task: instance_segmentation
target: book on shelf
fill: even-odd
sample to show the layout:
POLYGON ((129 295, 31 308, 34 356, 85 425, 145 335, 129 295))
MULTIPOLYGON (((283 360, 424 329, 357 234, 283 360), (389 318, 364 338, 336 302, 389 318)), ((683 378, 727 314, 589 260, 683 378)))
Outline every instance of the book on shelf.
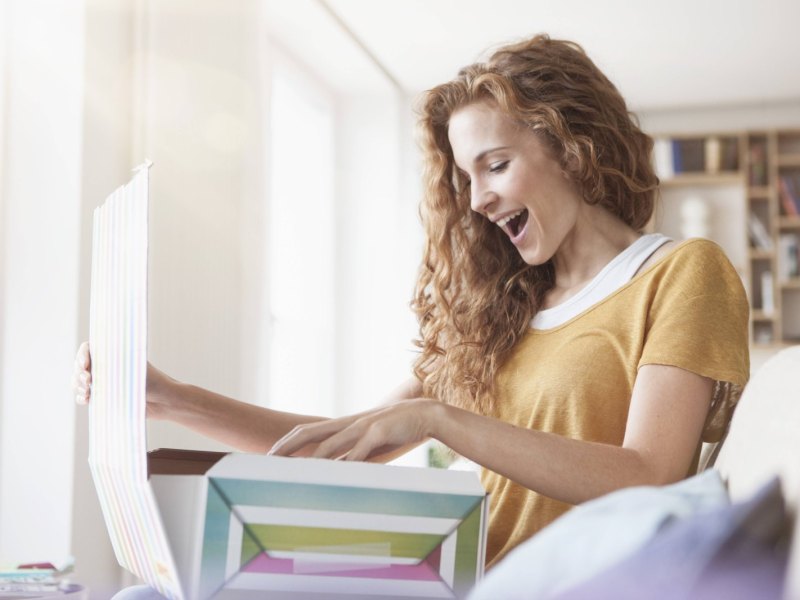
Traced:
POLYGON ((773 275, 771 271, 767 270, 761 273, 761 290, 762 310, 764 314, 769 316, 773 315, 775 311, 773 275))
POLYGON ((773 340, 772 333, 772 326, 764 326, 763 324, 759 327, 755 327, 753 331, 753 341, 757 344, 771 344, 773 340))
POLYGON ((671 179, 675 174, 673 162, 673 153, 671 140, 666 138, 656 138, 654 141, 653 156, 656 173, 660 180, 671 179))
POLYGON ((784 282, 796 277, 800 276, 800 236, 795 233, 785 233, 780 235, 778 242, 778 272, 780 281, 784 282))
POLYGON ((653 154, 656 172, 659 178, 663 180, 685 173, 695 173, 716 172, 723 168, 723 156, 727 166, 729 160, 727 146, 723 149, 719 138, 699 138, 681 139, 657 138, 654 142, 653 154), (710 151, 711 163, 707 163, 707 155, 710 151))
POLYGON ((705 140, 701 139, 685 139, 683 140, 673 140, 673 167, 676 174, 685 172, 690 173, 705 172, 706 168, 705 151, 705 140))
POLYGON ((750 187, 758 187, 767 185, 767 166, 766 141, 752 141, 748 153, 748 179, 750 187))
POLYGON ((765 225, 755 212, 749 212, 748 226, 751 242, 753 247, 766 250, 771 250, 773 246, 771 237, 765 225))
POLYGON ((737 137, 723 136, 712 136, 705 139, 705 172, 713 174, 723 172, 736 172, 739 168, 739 141, 737 137))
POLYGON ((789 175, 781 175, 778 182, 779 192, 783 214, 790 216, 795 216, 800 215, 800 182, 794 180, 796 178, 789 175))
POLYGON ((721 160, 720 171, 739 171, 739 139, 736 137, 723 137, 721 140, 722 149, 721 150, 721 160))
POLYGON ((712 136, 713 137, 706 138, 704 151, 705 153, 705 170, 710 173, 718 173, 722 167, 722 145, 720 138, 712 136))

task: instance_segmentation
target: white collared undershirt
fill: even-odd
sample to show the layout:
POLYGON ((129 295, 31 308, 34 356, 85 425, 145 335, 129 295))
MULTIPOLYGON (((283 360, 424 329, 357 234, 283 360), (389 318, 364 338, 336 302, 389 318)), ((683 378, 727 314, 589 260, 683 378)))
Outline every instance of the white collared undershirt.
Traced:
POLYGON ((580 291, 565 301, 551 308, 540 310, 531 320, 531 327, 538 330, 550 329, 561 325, 607 297, 633 278, 645 261, 660 247, 672 239, 659 233, 654 233, 641 236, 613 259, 580 291))

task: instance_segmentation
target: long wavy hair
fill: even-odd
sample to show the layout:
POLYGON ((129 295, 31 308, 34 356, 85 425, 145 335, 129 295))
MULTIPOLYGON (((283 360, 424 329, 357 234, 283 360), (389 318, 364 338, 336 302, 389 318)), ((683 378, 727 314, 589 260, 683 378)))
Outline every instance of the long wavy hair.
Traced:
POLYGON ((465 178, 456 167, 448 137, 448 122, 455 111, 471 103, 486 102, 539 135, 561 167, 573 178, 587 203, 601 206, 640 232, 652 216, 658 182, 651 163, 652 139, 642 132, 618 90, 594 64, 579 45, 541 35, 500 48, 487 61, 463 68, 455 79, 425 92, 420 103, 418 130, 424 161, 424 195, 419 209, 427 238, 412 305, 420 324, 419 353, 413 368, 427 395, 457 406, 485 413, 492 409, 495 374, 528 328, 555 276, 552 260, 540 265, 527 265, 501 229, 470 209, 470 188, 465 178))

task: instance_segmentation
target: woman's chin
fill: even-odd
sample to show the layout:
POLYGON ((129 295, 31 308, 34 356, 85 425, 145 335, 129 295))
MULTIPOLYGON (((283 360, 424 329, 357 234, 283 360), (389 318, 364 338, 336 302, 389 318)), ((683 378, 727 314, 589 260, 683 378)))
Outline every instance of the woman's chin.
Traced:
POLYGON ((539 266, 545 264, 551 257, 542 252, 540 248, 528 248, 524 247, 522 248, 518 248, 519 254, 525 263, 531 266, 539 266))

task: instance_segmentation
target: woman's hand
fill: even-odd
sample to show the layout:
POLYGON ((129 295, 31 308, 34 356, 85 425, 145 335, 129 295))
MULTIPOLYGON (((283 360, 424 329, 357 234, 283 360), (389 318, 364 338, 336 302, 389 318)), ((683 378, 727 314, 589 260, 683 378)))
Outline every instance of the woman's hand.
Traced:
MULTIPOLYGON (((147 402, 147 418, 164 419, 166 415, 166 406, 171 393, 171 387, 179 383, 147 362, 147 370, 146 394, 147 402)), ((84 342, 79 346, 75 359, 72 380, 73 393, 77 404, 85 405, 90 401, 92 384, 91 369, 91 355, 88 342, 84 342)))
POLYGON ((275 443, 268 454, 289 456, 312 444, 318 445, 310 456, 320 458, 339 458, 352 461, 362 461, 425 441, 431 434, 439 414, 440 403, 425 398, 397 402, 356 415, 314 423, 299 425, 275 443))
POLYGON ((83 342, 79 347, 75 359, 72 380, 72 386, 76 403, 81 404, 88 404, 91 394, 91 359, 88 342, 83 342))

